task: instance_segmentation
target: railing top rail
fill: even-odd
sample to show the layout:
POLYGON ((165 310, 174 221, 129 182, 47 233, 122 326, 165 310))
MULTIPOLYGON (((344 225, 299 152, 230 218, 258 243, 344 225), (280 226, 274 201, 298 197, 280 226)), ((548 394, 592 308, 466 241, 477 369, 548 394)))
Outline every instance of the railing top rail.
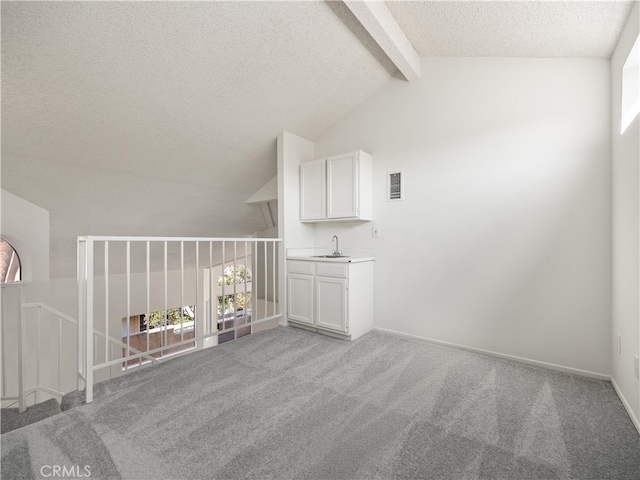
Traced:
POLYGON ((142 241, 157 241, 180 242, 254 242, 258 243, 263 242, 282 242, 282 238, 265 238, 243 237, 232 238, 230 237, 168 237, 146 236, 79 236, 78 241, 142 241))

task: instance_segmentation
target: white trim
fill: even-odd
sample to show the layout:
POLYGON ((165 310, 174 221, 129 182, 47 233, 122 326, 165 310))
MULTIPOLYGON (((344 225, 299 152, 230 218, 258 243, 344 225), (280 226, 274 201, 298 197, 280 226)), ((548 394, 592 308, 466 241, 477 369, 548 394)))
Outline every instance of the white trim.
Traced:
POLYGON ((431 343, 450 347, 487 355, 545 368, 600 380, 611 381, 611 376, 604 374, 554 364, 535 360, 476 348, 420 336, 416 335, 408 334, 378 327, 374 327, 374 331, 385 333, 398 336, 424 341, 431 343))
POLYGON ((611 376, 611 382, 615 391, 620 399, 635 427, 640 435, 640 421, 635 415, 629 403, 623 394, 621 390, 617 385, 614 378, 611 376))

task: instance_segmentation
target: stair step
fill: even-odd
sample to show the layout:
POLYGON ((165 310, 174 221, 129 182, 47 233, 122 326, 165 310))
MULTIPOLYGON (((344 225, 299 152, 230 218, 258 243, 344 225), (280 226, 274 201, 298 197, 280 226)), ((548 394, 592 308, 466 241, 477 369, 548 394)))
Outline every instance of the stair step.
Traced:
POLYGON ((60 403, 57 399, 53 398, 29 407, 28 407, 24 413, 19 413, 19 408, 1 408, 1 433, 3 434, 8 432, 28 425, 61 413, 60 403))
POLYGON ((85 404, 86 394, 85 389, 80 391, 72 391, 66 394, 62 398, 60 407, 62 411, 65 411, 78 406, 85 404))

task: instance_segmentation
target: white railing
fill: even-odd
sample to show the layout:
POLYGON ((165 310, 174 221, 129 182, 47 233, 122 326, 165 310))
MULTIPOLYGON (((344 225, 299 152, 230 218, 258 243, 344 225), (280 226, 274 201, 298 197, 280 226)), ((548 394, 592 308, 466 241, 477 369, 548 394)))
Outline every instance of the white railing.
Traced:
POLYGON ((123 374, 136 360, 139 367, 164 360, 167 353, 181 347, 200 349, 216 345, 220 335, 232 333, 234 338, 242 331, 253 331, 258 326, 282 318, 278 303, 278 256, 282 255, 280 239, 264 238, 123 237, 90 236, 78 238, 78 370, 84 382, 87 404, 93 400, 93 386, 95 381, 123 374), (152 312, 161 312, 161 336, 152 338, 150 323, 143 332, 131 332, 132 319, 143 314, 148 320, 152 312), (195 306, 194 319, 187 318, 181 313, 176 341, 169 342, 168 336, 172 330, 168 320, 169 311, 178 308, 182 313, 185 306, 195 306), (146 348, 132 347, 132 336, 146 335, 146 348), (251 292, 251 306, 238 307, 238 295, 242 294, 245 302, 251 292), (235 277, 240 268, 251 273, 251 280, 245 276, 240 283, 235 277), (194 335, 185 339, 185 323, 194 325, 194 335), (233 273, 233 282, 229 284, 222 280, 228 267, 233 273), (231 294, 233 311, 225 311, 225 300, 231 294), (159 346, 152 344, 158 337, 159 346), (225 329, 230 318, 232 325, 225 329))
POLYGON ((70 350, 66 346, 75 343, 78 322, 69 316, 45 304, 36 302, 24 303, 24 283, 13 283, 2 285, 3 300, 2 343, 2 371, 1 394, 3 406, 11 407, 17 403, 20 412, 24 412, 29 403, 39 403, 44 395, 61 398, 64 394, 77 388, 82 382, 79 372, 69 366, 77 363, 77 353, 74 348, 70 350), (5 311, 11 307, 15 309, 13 313, 5 311), (13 295, 15 302, 8 301, 13 295))

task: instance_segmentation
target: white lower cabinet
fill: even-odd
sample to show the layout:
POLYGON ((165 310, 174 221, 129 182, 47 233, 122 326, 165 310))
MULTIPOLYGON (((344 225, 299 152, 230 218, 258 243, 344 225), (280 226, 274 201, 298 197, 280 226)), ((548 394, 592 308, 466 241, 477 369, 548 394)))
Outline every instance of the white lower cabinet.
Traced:
POLYGON ((312 329, 319 332, 354 339, 371 330, 373 325, 373 262, 350 263, 305 261, 301 260, 287 260, 287 318, 294 325, 312 329))
POLYGON ((315 322, 317 326, 335 330, 346 333, 348 331, 347 314, 347 280, 344 278, 334 278, 317 276, 315 279, 315 295, 314 299, 316 303, 315 314, 315 322))
POLYGON ((314 281, 312 275, 290 274, 288 278, 288 314, 291 319, 308 324, 313 324, 313 301, 314 293, 313 289, 314 281))

